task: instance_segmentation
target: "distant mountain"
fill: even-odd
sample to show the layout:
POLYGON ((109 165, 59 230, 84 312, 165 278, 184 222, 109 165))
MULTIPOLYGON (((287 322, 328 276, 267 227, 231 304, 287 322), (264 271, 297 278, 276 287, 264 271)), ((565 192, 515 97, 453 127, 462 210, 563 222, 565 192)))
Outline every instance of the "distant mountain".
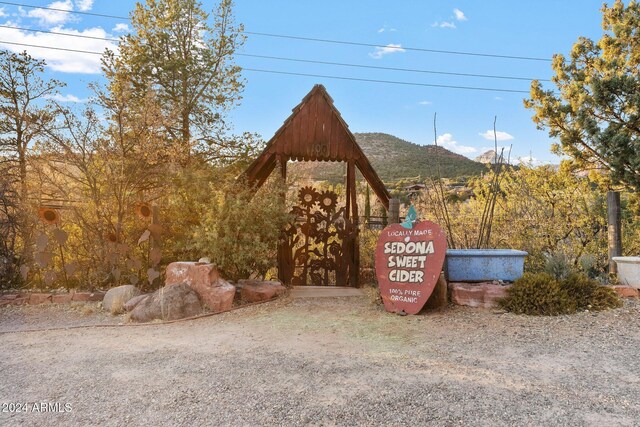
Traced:
POLYGON ((496 159, 496 152, 493 150, 489 150, 474 159, 477 163, 478 162, 485 164, 494 164, 496 159))
MULTIPOLYGON (((441 176, 445 178, 452 178, 463 176, 477 175, 486 170, 485 164, 471 160, 461 155, 452 152, 442 147, 433 145, 418 145, 385 133, 354 133, 356 140, 378 174, 384 182, 391 182, 406 178, 414 178, 419 176, 423 178, 438 176, 436 164, 439 163, 441 176)), ((292 163, 291 171, 295 174, 317 180, 323 180, 338 182, 343 180, 346 172, 345 165, 340 163, 324 162, 313 162, 299 163, 292 163)))

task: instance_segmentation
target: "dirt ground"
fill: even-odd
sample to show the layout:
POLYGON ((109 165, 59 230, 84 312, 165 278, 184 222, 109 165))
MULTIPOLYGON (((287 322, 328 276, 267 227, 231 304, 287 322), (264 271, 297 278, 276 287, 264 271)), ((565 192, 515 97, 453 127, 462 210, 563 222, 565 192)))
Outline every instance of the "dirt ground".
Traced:
POLYGON ((623 308, 606 312, 553 317, 516 316, 495 311, 454 307, 445 311, 405 317, 388 314, 362 297, 343 298, 285 299, 198 320, 166 325, 99 327, 33 332, 8 332, 30 329, 124 322, 123 318, 106 315, 89 306, 0 307, 0 425, 185 425, 467 425, 640 425, 640 303, 628 300, 623 308))

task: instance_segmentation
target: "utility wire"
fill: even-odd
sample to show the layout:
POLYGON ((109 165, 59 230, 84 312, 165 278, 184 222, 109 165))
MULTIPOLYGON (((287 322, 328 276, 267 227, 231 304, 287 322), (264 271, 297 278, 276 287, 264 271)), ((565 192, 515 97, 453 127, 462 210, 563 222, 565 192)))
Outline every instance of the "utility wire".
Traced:
POLYGON ((521 80, 531 82, 532 80, 545 81, 552 81, 548 79, 537 79, 522 77, 480 74, 468 73, 450 72, 419 69, 413 69, 394 67, 387 67, 366 65, 345 63, 326 61, 280 57, 269 56, 265 55, 246 54, 236 53, 235 56, 240 56, 275 60, 297 62, 319 64, 358 68, 373 69, 392 71, 396 71, 420 73, 469 77, 516 80, 521 80))
MULTIPOLYGON (((293 62, 308 63, 359 68, 420 73, 482 78, 501 79, 530 81, 534 80, 543 81, 551 81, 548 79, 538 79, 523 77, 466 73, 438 71, 433 70, 415 69, 392 67, 387 67, 326 61, 283 57, 275 56, 238 53, 233 54, 237 56, 293 62)), ((4 28, 24 31, 35 32, 65 36, 116 42, 120 42, 120 39, 103 37, 80 35, 82 34, 73 34, 28 28, 4 25, 0 25, 0 28, 4 28)))
MULTIPOLYGON (((497 58, 506 59, 523 60, 536 61, 551 62, 552 60, 548 58, 532 57, 495 54, 461 51, 442 50, 402 46, 401 49, 410 51, 414 51, 445 54, 497 58)), ((279 38, 329 43, 337 44, 384 48, 389 46, 376 44, 338 40, 315 38, 267 33, 244 31, 245 34, 279 38)))
MULTIPOLYGON (((462 51, 458 51, 431 49, 414 47, 401 47, 405 50, 445 54, 495 58, 506 59, 536 61, 551 62, 552 60, 548 58, 507 55, 462 51)), ((348 45, 385 48, 385 45, 348 41, 296 36, 258 32, 244 31, 245 34, 267 37, 309 41, 327 43, 348 45)), ((0 1, 1 4, 56 11, 66 13, 94 16, 123 20, 131 20, 127 17, 111 15, 69 10, 58 8, 31 5, 13 2, 0 1)))
POLYGON ((0 1, 0 4, 10 5, 14 6, 31 8, 48 10, 67 13, 78 14, 92 16, 110 18, 114 19, 129 20, 129 18, 120 16, 111 15, 95 13, 91 12, 75 11, 58 8, 42 6, 38 6, 26 4, 21 3, 13 2, 0 1))
POLYGON ((366 82, 390 84, 413 86, 444 88, 467 90, 488 91, 514 93, 522 93, 529 94, 529 91, 510 89, 463 86, 446 85, 399 81, 381 80, 360 78, 336 76, 314 74, 290 72, 270 70, 247 68, 241 68, 245 71, 249 71, 267 73, 300 76, 323 78, 366 82))
POLYGON ((59 32, 47 30, 35 29, 30 28, 7 25, 0 25, 0 28, 12 29, 39 33, 43 33, 64 36, 80 38, 91 39, 105 41, 110 41, 119 42, 122 41, 118 38, 111 38, 92 36, 87 35, 83 34, 76 34, 59 32))
MULTIPOLYGON (((392 84, 414 86, 429 87, 446 88, 468 90, 488 91, 514 93, 524 93, 529 94, 529 91, 509 89, 479 87, 446 85, 421 83, 385 80, 370 79, 350 77, 337 76, 290 72, 282 71, 247 68, 241 68, 246 71, 258 72, 275 74, 323 78, 366 82, 392 84)), ((63 48, 44 46, 13 42, 9 42, 0 40, 0 44, 7 44, 27 47, 73 52, 99 55, 103 53, 97 52, 87 51, 63 48)))
POLYGON ((6 44, 19 46, 36 48, 43 49, 55 50, 72 52, 97 55, 101 55, 104 53, 99 52, 80 50, 64 48, 54 47, 42 46, 30 44, 14 42, 4 41, 0 40, 0 44, 6 44))

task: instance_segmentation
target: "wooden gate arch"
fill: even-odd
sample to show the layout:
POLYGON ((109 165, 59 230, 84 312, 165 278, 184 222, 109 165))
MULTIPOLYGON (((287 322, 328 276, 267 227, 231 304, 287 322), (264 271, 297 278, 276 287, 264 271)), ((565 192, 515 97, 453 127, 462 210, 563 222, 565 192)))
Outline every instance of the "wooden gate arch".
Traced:
MULTIPOLYGON (((286 166, 288 160, 345 162, 347 166, 346 183, 346 203, 342 211, 344 223, 353 230, 351 234, 345 232, 344 257, 341 261, 344 265, 346 274, 338 273, 339 285, 358 287, 359 264, 358 213, 356 190, 356 168, 358 169, 384 207, 388 210, 390 195, 334 105, 332 99, 323 85, 317 84, 312 89, 292 111, 292 113, 269 141, 261 154, 252 163, 245 172, 247 182, 260 188, 277 166, 285 181, 287 172, 286 166)), ((296 281, 295 266, 290 247, 281 244, 278 255, 279 279, 286 284, 303 284, 296 281)))

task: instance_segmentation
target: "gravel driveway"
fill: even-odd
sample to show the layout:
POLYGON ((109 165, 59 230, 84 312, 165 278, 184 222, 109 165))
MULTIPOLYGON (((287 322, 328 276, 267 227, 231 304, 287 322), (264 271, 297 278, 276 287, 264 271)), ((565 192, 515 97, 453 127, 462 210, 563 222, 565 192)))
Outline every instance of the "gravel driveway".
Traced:
MULTIPOLYGON (((327 299, 286 299, 194 321, 137 327, 89 328, 38 332, 0 333, 0 401, 6 410, 10 403, 25 405, 27 412, 0 412, 0 425, 168 425, 172 426, 227 425, 492 425, 640 425, 640 303, 628 300, 623 308, 607 312, 543 318, 521 316, 457 307, 439 313, 402 317, 391 315, 362 298, 327 299), (34 412, 34 402, 51 403, 45 412, 34 412)), ((5 331, 24 328, 25 322, 16 322, 17 314, 0 308, 0 324, 5 331)), ((53 307, 41 307, 40 313, 58 318, 56 326, 63 325, 65 313, 53 307)), ((43 323, 28 323, 29 328, 47 326, 43 323)))

